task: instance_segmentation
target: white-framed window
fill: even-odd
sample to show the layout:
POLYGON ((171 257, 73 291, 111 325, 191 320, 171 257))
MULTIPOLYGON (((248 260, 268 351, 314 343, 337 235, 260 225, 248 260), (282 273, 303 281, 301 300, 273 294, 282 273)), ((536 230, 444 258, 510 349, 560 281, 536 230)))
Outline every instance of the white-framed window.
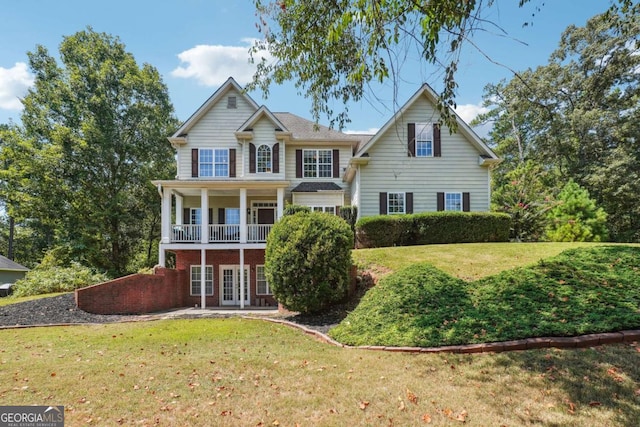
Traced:
POLYGON ((238 208, 225 208, 225 224, 234 225, 240 224, 240 209, 238 208))
POLYGON ((267 145, 262 144, 258 148, 256 153, 257 173, 270 173, 272 170, 272 149, 267 145))
POLYGON ((201 223, 201 208, 190 208, 190 213, 189 220, 190 220, 189 224, 196 225, 200 225, 201 223))
POLYGON ((331 178, 333 175, 333 152, 330 150, 303 150, 303 178, 331 178))
MULTIPOLYGON (((190 290, 192 296, 201 295, 201 270, 202 270, 200 265, 192 265, 191 268, 191 292, 190 290)), ((205 269, 205 295, 213 295, 213 266, 207 265, 205 269)))
POLYGON ((415 135, 416 145, 416 157, 433 157, 433 127, 432 123, 416 123, 415 127, 416 137, 415 135))
POLYGON ((387 204, 388 214, 402 214, 406 213, 405 192, 399 192, 391 193, 391 192, 387 194, 387 204))
POLYGON ((444 207, 445 211, 463 211, 462 200, 462 193, 445 193, 445 205, 444 207))
POLYGON ((335 206, 309 206, 312 211, 317 212, 323 212, 333 214, 335 214, 335 206))
POLYGON ((229 149, 200 149, 198 158, 199 160, 199 177, 229 177, 229 149))
POLYGON ((256 265, 256 295, 271 295, 272 293, 269 286, 265 273, 265 265, 256 265))

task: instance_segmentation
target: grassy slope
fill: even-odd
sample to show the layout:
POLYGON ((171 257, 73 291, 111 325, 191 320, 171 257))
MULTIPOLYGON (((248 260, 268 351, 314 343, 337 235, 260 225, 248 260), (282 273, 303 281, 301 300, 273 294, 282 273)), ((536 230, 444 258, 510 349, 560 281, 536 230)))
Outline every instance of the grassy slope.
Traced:
POLYGON ((365 295, 357 308, 337 327, 329 333, 343 343, 357 345, 430 346, 498 341, 539 336, 564 336, 636 328, 640 326, 640 247, 609 246, 574 249, 535 265, 507 271, 472 282, 465 282, 425 263, 415 264, 386 277, 365 295))
POLYGON ((418 262, 428 262, 440 269, 458 278, 465 280, 473 280, 498 273, 502 271, 535 263, 541 259, 554 256, 565 250, 578 247, 591 247, 603 244, 589 243, 564 243, 550 242, 546 243, 482 243, 414 246, 387 248, 363 249, 353 251, 353 259, 360 269, 369 269, 386 271, 390 270, 395 271, 418 262))

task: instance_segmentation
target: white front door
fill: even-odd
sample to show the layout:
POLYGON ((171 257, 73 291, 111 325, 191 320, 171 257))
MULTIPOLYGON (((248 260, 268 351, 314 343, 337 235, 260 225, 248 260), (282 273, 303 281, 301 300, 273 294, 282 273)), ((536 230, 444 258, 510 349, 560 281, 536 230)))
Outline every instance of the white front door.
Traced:
MULTIPOLYGON (((240 297, 241 293, 240 284, 240 267, 237 265, 222 265, 220 268, 220 283, 221 289, 220 291, 222 300, 220 305, 227 306, 231 306, 240 305, 240 297)), ((249 305, 250 298, 249 285, 249 268, 245 266, 244 273, 244 304, 249 305)))

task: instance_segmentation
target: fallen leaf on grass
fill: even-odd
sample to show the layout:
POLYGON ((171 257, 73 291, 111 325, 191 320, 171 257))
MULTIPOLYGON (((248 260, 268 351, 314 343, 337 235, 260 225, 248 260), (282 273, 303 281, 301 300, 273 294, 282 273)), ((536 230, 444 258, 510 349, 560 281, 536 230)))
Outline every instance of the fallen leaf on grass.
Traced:
POLYGON ((368 406, 370 402, 368 401, 360 401, 359 406, 359 407, 361 410, 365 410, 368 406))
POLYGON ((418 403, 418 398, 413 392, 408 389, 407 388, 406 395, 407 393, 407 398, 411 403, 416 404, 418 403))
POLYGON ((466 419, 468 415, 468 414, 466 410, 463 410, 461 413, 456 416, 456 420, 464 423, 465 421, 466 423, 466 419))
POLYGON ((423 422, 427 424, 431 423, 432 419, 430 415, 428 414, 423 414, 422 419, 423 422))
POLYGON ((600 406, 601 406, 601 402, 597 401, 591 401, 590 403, 589 401, 589 406, 593 407, 600 406))
POLYGON ((401 397, 398 397, 399 402, 398 406, 398 410, 403 411, 406 409, 405 403, 404 402, 401 397))

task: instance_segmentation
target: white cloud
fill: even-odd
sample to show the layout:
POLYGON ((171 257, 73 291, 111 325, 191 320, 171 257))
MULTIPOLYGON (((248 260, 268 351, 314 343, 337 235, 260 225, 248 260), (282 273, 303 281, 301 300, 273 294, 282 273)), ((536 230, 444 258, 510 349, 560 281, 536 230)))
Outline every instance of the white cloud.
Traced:
POLYGON ((6 68, 0 67, 0 109, 15 110, 21 110, 23 106, 19 99, 24 97, 27 91, 34 83, 34 78, 29 72, 25 63, 21 62, 17 62, 12 68, 6 68))
POLYGON ((379 129, 380 128, 370 128, 366 130, 344 130, 343 133, 348 134, 358 134, 373 135, 377 133, 379 129))
POLYGON ((199 45, 178 54, 178 58, 184 64, 171 71, 171 76, 182 78, 194 78, 201 84, 208 86, 219 86, 231 76, 240 84, 245 84, 251 81, 256 68, 254 64, 249 63, 249 50, 256 40, 246 38, 241 41, 246 44, 242 46, 199 45))
POLYGON ((480 114, 486 113, 490 110, 488 108, 481 105, 475 104, 465 104, 463 105, 458 105, 455 109, 456 113, 467 123, 470 123, 474 118, 480 114))

